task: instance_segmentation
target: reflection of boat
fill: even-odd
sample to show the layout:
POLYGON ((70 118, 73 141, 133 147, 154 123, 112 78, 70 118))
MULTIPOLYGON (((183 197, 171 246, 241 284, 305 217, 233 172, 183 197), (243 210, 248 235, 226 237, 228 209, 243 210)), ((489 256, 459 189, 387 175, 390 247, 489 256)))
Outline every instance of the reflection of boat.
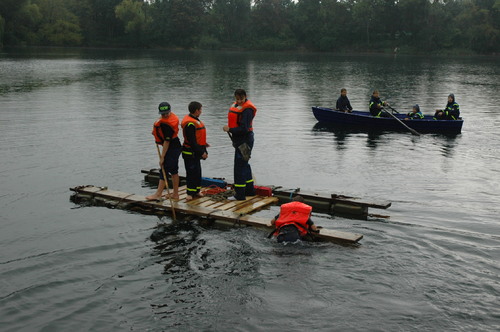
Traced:
POLYGON ((345 148, 344 144, 346 140, 354 134, 367 134, 367 147, 372 148, 376 148, 381 139, 382 135, 389 132, 384 132, 383 130, 370 128, 363 128, 358 126, 324 122, 317 122, 313 127, 313 132, 331 132, 334 136, 334 140, 337 144, 337 148, 341 149, 345 148))
MULTIPOLYGON (((391 117, 374 117, 368 112, 355 110, 349 113, 328 108, 322 107, 312 107, 313 113, 316 118, 319 122, 340 125, 345 125, 362 129, 388 131, 408 131, 408 129, 395 119, 391 117)), ((404 120, 407 116, 404 114, 393 114, 409 127, 420 133, 460 134, 463 123, 463 119, 455 120, 434 120, 432 116, 426 115, 424 119, 414 120, 404 120)))

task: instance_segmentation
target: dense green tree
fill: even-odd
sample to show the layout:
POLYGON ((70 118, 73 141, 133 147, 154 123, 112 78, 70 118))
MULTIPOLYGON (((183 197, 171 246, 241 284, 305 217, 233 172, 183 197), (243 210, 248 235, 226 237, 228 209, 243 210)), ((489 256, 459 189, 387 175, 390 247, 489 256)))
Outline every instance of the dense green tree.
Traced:
POLYGON ((29 3, 29 0, 3 0, 1 1, 0 2, 0 15, 4 17, 5 20, 10 20, 16 13, 19 10, 28 3, 29 3))
POLYGON ((245 45, 240 45, 246 43, 247 39, 250 35, 250 28, 251 0, 215 0, 213 3, 211 13, 211 33, 220 41, 226 45, 234 45, 234 47, 243 46, 245 45))
POLYGON ((288 0, 256 0, 251 15, 251 22, 248 27, 253 33, 254 40, 252 45, 258 49, 277 50, 296 48, 296 42, 291 28, 290 21, 292 17, 293 2, 288 0))
POLYGON ((78 24, 63 19, 59 19, 49 24, 43 24, 40 29, 39 33, 45 45, 46 44, 57 46, 77 46, 81 45, 83 38, 81 34, 81 30, 78 24))
POLYGON ((26 43, 31 37, 25 35, 27 28, 25 28, 21 22, 28 18, 24 18, 26 11, 23 11, 24 7, 30 4, 29 0, 2 0, 0 3, 0 16, 2 16, 4 20, 4 40, 5 44, 13 45, 17 44, 26 43))
POLYGON ((41 13, 38 5, 27 2, 15 13, 10 22, 9 28, 12 32, 11 36, 15 38, 16 43, 31 45, 40 43, 39 42, 38 28, 42 20, 42 13, 41 13), (11 25, 15 24, 15 26, 11 25))
POLYGON ((156 47, 211 48, 235 48, 277 50, 302 48, 313 50, 342 52, 359 50, 373 52, 390 51, 397 45, 405 52, 496 53, 500 52, 500 0, 252 0, 35 0, 0 0, 0 44, 11 45, 66 45, 156 47))
POLYGON ((116 17, 115 10, 116 6, 123 0, 76 0, 72 5, 74 13, 78 16, 84 39, 84 44, 91 46, 115 46, 126 45, 126 39, 124 26, 122 21, 116 17))
POLYGON ((321 27, 320 34, 317 44, 318 50, 329 51, 335 51, 339 52, 346 51, 347 48, 351 47, 353 41, 351 36, 352 26, 352 17, 351 10, 352 6, 346 1, 327 0, 323 0, 320 12, 321 27))
POLYGON ((428 0, 407 0, 399 2, 399 13, 397 22, 399 26, 396 37, 398 44, 410 44, 416 40, 425 40, 425 36, 421 35, 423 34, 422 24, 424 26, 428 18, 431 4, 428 0))
POLYGON ((370 41, 371 31, 374 24, 376 24, 376 17, 373 12, 371 4, 371 0, 362 0, 357 3, 353 7, 353 17, 352 32, 354 39, 358 40, 358 42, 364 41, 367 47, 370 45, 370 41))
POLYGON ((39 27, 37 33, 38 39, 37 43, 60 46, 77 46, 81 45, 83 38, 79 24, 78 17, 70 10, 68 4, 72 1, 64 0, 34 0, 33 6, 37 6, 41 17, 39 27))
POLYGON ((146 4, 142 1, 132 0, 123 0, 120 4, 115 7, 115 11, 116 15, 123 23, 125 28, 125 32, 130 34, 132 38, 134 44, 139 45, 142 43, 143 34, 146 28, 150 21, 146 15, 144 8, 146 4))
POLYGON ((0 14, 0 47, 4 46, 3 45, 4 32, 5 26, 5 20, 0 14))
POLYGON ((479 52, 484 51, 489 52, 493 52, 500 42, 500 32, 498 28, 498 21, 494 22, 494 17, 498 16, 497 9, 494 8, 495 4, 495 0, 484 0, 482 1, 467 1, 464 5, 464 9, 458 17, 458 21, 462 23, 460 26, 461 34, 464 40, 464 46, 469 49, 479 52))
POLYGON ((307 48, 319 49, 320 39, 321 39, 320 32, 322 28, 321 13, 321 0, 299 0, 297 3, 294 20, 294 32, 298 39, 299 43, 307 48))
POLYGON ((154 40, 162 46, 170 47, 175 46, 186 48, 195 47, 201 38, 204 30, 204 22, 206 22, 209 9, 210 1, 200 0, 164 0, 162 1, 154 1, 152 4, 153 8, 152 10, 154 22, 151 32, 154 36, 154 40))

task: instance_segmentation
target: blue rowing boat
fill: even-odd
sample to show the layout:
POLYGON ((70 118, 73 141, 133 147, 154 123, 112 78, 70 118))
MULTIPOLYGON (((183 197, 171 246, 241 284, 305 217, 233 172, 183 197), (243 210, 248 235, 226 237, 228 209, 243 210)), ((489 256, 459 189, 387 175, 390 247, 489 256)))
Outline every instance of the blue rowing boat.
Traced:
MULTIPOLYGON (((313 106, 312 111, 318 122, 336 125, 346 126, 369 130, 390 131, 408 131, 408 129, 398 121, 391 117, 375 117, 366 111, 358 111, 354 110, 349 113, 335 110, 330 108, 313 106)), ((404 120, 408 116, 404 114, 393 114, 400 120, 409 127, 420 133, 434 133, 452 135, 460 134, 463 123, 463 119, 455 120, 434 120, 433 116, 425 115, 424 119, 404 120)))

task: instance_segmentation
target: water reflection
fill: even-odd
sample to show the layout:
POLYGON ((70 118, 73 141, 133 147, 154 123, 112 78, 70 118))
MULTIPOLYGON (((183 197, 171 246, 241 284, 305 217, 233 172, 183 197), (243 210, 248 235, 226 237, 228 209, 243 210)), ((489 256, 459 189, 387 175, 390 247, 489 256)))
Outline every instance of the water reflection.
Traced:
POLYGON ((329 132, 333 134, 336 145, 337 150, 342 150, 347 148, 346 143, 345 145, 347 139, 353 136, 353 134, 367 134, 366 146, 371 149, 376 149, 380 141, 382 136, 385 132, 380 130, 368 129, 368 130, 353 126, 334 124, 327 124, 318 122, 314 126, 312 130, 314 134, 314 132, 329 132))
MULTIPOLYGON (((344 124, 340 125, 341 124, 322 123, 318 122, 312 128, 313 135, 317 135, 317 133, 332 133, 335 141, 337 150, 343 150, 347 148, 347 140, 350 138, 359 134, 366 134, 366 147, 374 150, 381 144, 383 136, 395 134, 394 132, 372 129, 363 128, 358 126, 352 126, 344 124)), ((428 134, 427 136, 435 137, 435 144, 441 146, 440 150, 443 157, 452 158, 454 155, 454 150, 458 145, 460 140, 461 134, 452 134, 448 135, 444 134, 428 134)), ((411 139, 412 144, 415 145, 420 142, 421 136, 413 136, 412 134, 411 139)), ((403 135, 407 135, 407 133, 400 133, 403 135)))
POLYGON ((442 156, 446 157, 447 158, 453 158, 455 153, 456 148, 458 145, 460 140, 457 135, 451 136, 440 135, 436 135, 436 142, 441 145, 440 151, 441 151, 442 156))

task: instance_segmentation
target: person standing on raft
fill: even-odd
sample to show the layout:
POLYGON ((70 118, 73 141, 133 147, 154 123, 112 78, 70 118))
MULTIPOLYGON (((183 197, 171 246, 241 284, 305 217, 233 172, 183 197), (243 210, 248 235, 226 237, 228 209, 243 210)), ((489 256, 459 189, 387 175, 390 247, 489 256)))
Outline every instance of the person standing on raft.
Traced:
POLYGON ((190 201, 196 197, 204 196, 200 193, 201 187, 201 180, 202 176, 201 163, 201 159, 206 160, 208 157, 207 147, 209 146, 206 141, 206 129, 204 124, 198 119, 202 112, 202 104, 193 100, 188 106, 189 112, 183 119, 181 125, 183 132, 184 142, 182 148, 182 154, 186 171, 186 180, 187 194, 186 201, 190 201))
POLYGON ((286 242, 293 242, 304 239, 311 232, 319 233, 319 229, 314 224, 310 217, 311 217, 312 207, 304 203, 304 199, 300 196, 296 196, 292 202, 281 205, 280 209, 280 213, 271 220, 271 226, 275 225, 275 231, 269 236, 274 235, 279 243, 286 242))
POLYGON ((231 106, 228 113, 228 125, 223 126, 223 130, 228 133, 231 138, 233 147, 235 148, 234 167, 234 180, 235 196, 228 199, 231 200, 245 200, 247 196, 251 196, 255 195, 254 182, 251 168, 248 162, 251 156, 251 152, 254 144, 254 136, 252 123, 257 111, 254 105, 247 97, 245 90, 238 89, 234 91, 235 101, 231 106))
POLYGON ((163 190, 165 189, 166 185, 163 173, 167 174, 171 174, 173 188, 173 192, 170 198, 179 199, 178 190, 179 185, 178 162, 181 151, 181 145, 178 137, 179 125, 179 119, 171 110, 171 105, 167 102, 161 102, 158 107, 161 116, 154 124, 152 134, 154 135, 156 144, 162 147, 160 162, 160 169, 164 168, 164 172, 160 170, 160 179, 157 190, 153 195, 146 196, 146 200, 158 200, 162 198, 163 190))

